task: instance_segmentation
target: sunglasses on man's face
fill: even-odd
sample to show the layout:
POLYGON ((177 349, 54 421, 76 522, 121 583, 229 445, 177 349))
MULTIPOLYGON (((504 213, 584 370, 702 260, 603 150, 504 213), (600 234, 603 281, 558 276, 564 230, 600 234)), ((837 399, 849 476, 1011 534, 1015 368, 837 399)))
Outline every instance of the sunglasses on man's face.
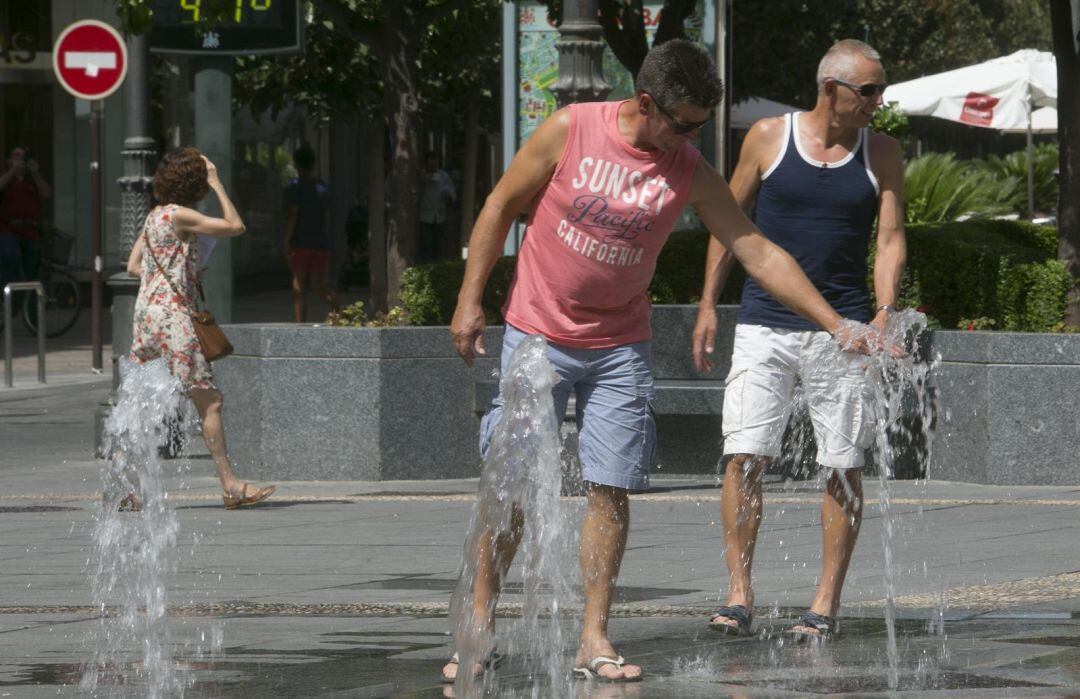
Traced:
POLYGON ((866 83, 867 84, 858 85, 835 78, 830 78, 836 83, 847 87, 855 92, 863 98, 871 98, 883 93, 888 86, 884 84, 866 83))
POLYGON ((715 110, 711 111, 707 119, 694 123, 689 123, 681 121, 673 114, 666 109, 649 93, 642 93, 649 97, 651 102, 656 106, 658 110, 670 123, 674 132, 679 135, 685 135, 701 128, 710 122, 715 116, 715 110))

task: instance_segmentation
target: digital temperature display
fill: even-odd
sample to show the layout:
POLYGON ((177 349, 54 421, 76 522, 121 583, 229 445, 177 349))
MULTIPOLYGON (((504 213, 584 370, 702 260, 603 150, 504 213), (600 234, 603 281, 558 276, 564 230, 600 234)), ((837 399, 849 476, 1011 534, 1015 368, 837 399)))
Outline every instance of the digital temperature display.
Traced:
POLYGON ((150 41, 152 51, 166 53, 243 55, 299 52, 302 48, 302 23, 300 15, 300 0, 153 0, 153 25, 150 41), (219 23, 208 25, 210 7, 214 10, 213 18, 219 23), (224 17, 219 13, 224 10, 224 17))

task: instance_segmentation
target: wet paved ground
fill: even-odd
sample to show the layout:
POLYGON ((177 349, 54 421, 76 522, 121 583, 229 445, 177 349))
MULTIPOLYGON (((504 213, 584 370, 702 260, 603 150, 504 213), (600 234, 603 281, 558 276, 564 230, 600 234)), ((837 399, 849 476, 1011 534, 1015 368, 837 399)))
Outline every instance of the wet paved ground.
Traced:
MULTIPOLYGON (((283 483, 269 506, 235 513, 222 509, 206 459, 194 458, 184 487, 171 490, 182 528, 169 590, 175 662, 191 683, 187 697, 447 697, 436 674, 450 652, 446 615, 475 481, 407 483, 283 483)), ((758 637, 743 639, 717 637, 705 624, 722 588, 718 491, 710 480, 668 477, 631 505, 633 523, 611 633, 625 657, 644 666, 648 677, 640 685, 536 685, 534 665, 512 651, 486 687, 491 696, 696 697, 887 696, 887 665, 882 603, 882 525, 870 486, 867 514, 847 585, 840 640, 824 647, 793 646, 774 634, 810 600, 821 558, 817 484, 771 485, 755 566, 758 637)), ((901 696, 1080 697, 1080 488, 985 487, 933 482, 893 484, 897 530, 900 680, 901 696)), ((86 640, 95 621, 85 569, 99 468, 85 457, 92 441, 92 410, 108 387, 100 383, 0 392, 0 697, 77 696, 81 662, 89 656, 86 640)), ((501 648, 513 646, 515 608, 522 600, 519 574, 511 575, 500 625, 501 648)), ((144 696, 140 686, 107 685, 105 696, 144 696)))

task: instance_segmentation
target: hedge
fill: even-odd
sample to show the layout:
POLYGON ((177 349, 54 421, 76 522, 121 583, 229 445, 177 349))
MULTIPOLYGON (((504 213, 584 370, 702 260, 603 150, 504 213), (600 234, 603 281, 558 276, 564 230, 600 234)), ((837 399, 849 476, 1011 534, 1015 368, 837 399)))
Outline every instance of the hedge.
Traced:
MULTIPOLYGON (((971 325, 1006 330, 1046 332, 1062 329, 1067 292, 1072 284, 1064 264, 1054 259, 1057 248, 1057 232, 1055 228, 1008 220, 975 220, 936 224, 916 224, 907 226, 908 260, 900 300, 906 307, 919 307, 945 328, 971 325)), ((648 294, 654 303, 695 303, 700 297, 708 239, 705 230, 691 230, 674 233, 660 255, 648 294)), ((437 325, 450 323, 464 271, 464 260, 449 260, 407 269, 403 277, 401 297, 413 325, 437 325)), ((501 309, 512 279, 515 257, 500 257, 484 292, 483 307, 489 323, 502 322, 501 309)), ((738 303, 745 274, 737 264, 721 294, 722 303, 738 303)))

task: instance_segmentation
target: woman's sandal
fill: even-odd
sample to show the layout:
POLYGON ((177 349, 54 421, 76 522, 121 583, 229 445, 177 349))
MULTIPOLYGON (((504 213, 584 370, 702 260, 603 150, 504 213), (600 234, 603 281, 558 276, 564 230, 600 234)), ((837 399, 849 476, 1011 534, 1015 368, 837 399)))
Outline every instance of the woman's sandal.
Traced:
MULTIPOLYGON (((478 661, 480 668, 473 676, 474 680, 480 678, 486 671, 496 669, 502 661, 502 655, 493 649, 489 655, 482 661, 478 661)), ((442 683, 447 684, 453 684, 456 680, 456 674, 454 678, 446 676, 445 671, 440 674, 442 683)), ((455 652, 451 657, 448 664, 460 665, 460 659, 458 653, 455 652)))
POLYGON ((721 633, 739 636, 751 636, 752 611, 743 605, 721 606, 711 617, 709 623, 711 628, 721 633), (736 622, 736 625, 725 623, 721 619, 726 619, 736 622))
POLYGON ((129 493, 121 499, 118 505, 118 512, 142 512, 142 503, 136 495, 135 493, 129 493))
POLYGON ((277 490, 275 485, 258 488, 252 495, 248 495, 248 489, 250 484, 244 482, 239 495, 228 493, 223 494, 224 507, 229 510, 236 509, 245 506, 249 506, 264 501, 277 490))
POLYGON ((818 641, 825 642, 832 640, 837 635, 837 621, 832 617, 815 613, 807 609, 800 617, 799 621, 787 629, 784 633, 793 637, 796 642, 818 641), (811 631, 803 630, 803 627, 815 630, 811 631))
POLYGON ((626 664, 625 659, 621 656, 614 658, 603 656, 597 656, 590 661, 587 666, 581 667, 574 667, 572 671, 575 679, 594 680, 601 682, 614 683, 628 683, 641 681, 643 675, 639 675, 635 677, 623 677, 613 678, 602 675, 598 672, 599 668, 606 665, 613 665, 619 668, 626 664))

